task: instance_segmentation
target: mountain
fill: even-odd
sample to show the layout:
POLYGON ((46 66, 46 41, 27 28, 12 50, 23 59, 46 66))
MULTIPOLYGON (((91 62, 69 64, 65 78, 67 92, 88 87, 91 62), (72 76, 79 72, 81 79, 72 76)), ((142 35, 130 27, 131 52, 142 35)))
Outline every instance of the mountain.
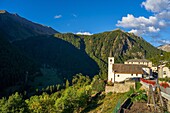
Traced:
POLYGON ((78 49, 73 45, 69 43, 68 42, 52 36, 38 36, 36 37, 31 37, 26 39, 13 42, 13 44, 17 47, 24 53, 35 61, 43 67, 55 68, 56 69, 61 73, 60 78, 64 79, 65 78, 71 80, 73 75, 80 73, 81 73, 84 75, 94 76, 94 75, 98 74, 99 70, 97 63, 90 58, 85 51, 82 51, 78 49))
POLYGON ((107 79, 107 65, 108 57, 110 56, 115 57, 115 62, 123 63, 126 60, 134 58, 150 58, 161 52, 156 48, 147 42, 142 38, 130 33, 127 33, 119 29, 117 29, 112 31, 95 34, 90 36, 80 35, 76 35, 69 33, 64 34, 58 33, 54 35, 57 38, 59 38, 68 42, 72 44, 76 47, 81 50, 85 50, 86 53, 95 61, 96 61, 100 68, 100 74, 102 78, 107 79))
MULTIPOLYGON (((47 68, 57 70, 55 73, 57 77, 54 79, 60 79, 63 83, 66 79, 71 80, 74 75, 80 73, 84 75, 88 75, 92 77, 98 73, 102 79, 107 79, 107 65, 108 57, 111 56, 115 57, 115 63, 122 63, 126 60, 134 58, 151 58, 156 55, 162 52, 147 42, 142 38, 130 33, 127 33, 119 29, 111 31, 96 34, 88 36, 84 35, 76 35, 72 33, 67 33, 63 34, 56 31, 49 27, 46 27, 32 22, 23 18, 16 14, 11 14, 6 11, 0 11, 0 30, 5 36, 4 38, 10 47, 11 48, 15 49, 13 54, 18 55, 19 53, 24 56, 25 62, 24 64, 15 61, 19 60, 11 59, 12 66, 16 64, 22 66, 23 64, 24 69, 20 68, 12 70, 14 71, 12 72, 24 70, 22 71, 29 70, 25 67, 34 68, 34 66, 26 66, 33 61, 33 62, 37 64, 39 68, 43 69, 47 68)), ((6 63, 10 62, 7 59, 5 62, 6 63)), ((5 56, 10 57, 10 54, 5 56)), ((43 83, 39 83, 40 86, 43 83)), ((5 47, 2 49, 9 48, 5 47)), ((2 57, 4 56, 2 53, 2 57)))
POLYGON ((33 36, 46 35, 50 35, 56 33, 58 32, 56 31, 50 27, 49 27, 32 22, 22 17, 21 17, 17 14, 12 14, 4 10, 0 10, 0 30, 9 35, 8 39, 9 41, 13 41, 27 38, 33 36))
POLYGON ((170 52, 170 44, 165 44, 167 45, 162 45, 158 47, 158 49, 168 52, 170 52))
POLYGON ((0 32, 0 93, 0 98, 3 91, 1 91, 5 89, 8 87, 13 86, 18 84, 23 85, 24 85, 26 81, 25 80, 35 76, 36 75, 40 74, 40 71, 36 63, 34 62, 26 56, 21 53, 17 48, 10 43, 9 43, 7 39, 9 36, 1 31, 0 32))
MULTIPOLYGON (((99 68, 96 62, 88 56, 86 52, 78 49, 73 45, 69 43, 58 38, 53 37, 53 33, 59 33, 51 28, 37 24, 25 19, 16 14, 11 14, 6 11, 2 10, 0 12, 0 59, 0 65, 1 63, 0 70, 0 93, 4 89, 6 89, 11 86, 18 85, 25 86, 26 80, 31 81, 38 82, 35 79, 33 80, 34 77, 41 74, 40 70, 45 69, 43 68, 50 69, 49 73, 52 72, 58 77, 48 78, 51 79, 56 79, 56 83, 54 84, 63 83, 66 79, 71 80, 74 75, 80 73, 93 77, 95 75, 99 73, 99 68), (55 73, 52 71, 57 70, 55 73), (29 77, 34 76, 31 78, 29 77)), ((39 83, 38 85, 43 84, 39 83)), ((46 87, 48 86, 43 86, 46 87)))

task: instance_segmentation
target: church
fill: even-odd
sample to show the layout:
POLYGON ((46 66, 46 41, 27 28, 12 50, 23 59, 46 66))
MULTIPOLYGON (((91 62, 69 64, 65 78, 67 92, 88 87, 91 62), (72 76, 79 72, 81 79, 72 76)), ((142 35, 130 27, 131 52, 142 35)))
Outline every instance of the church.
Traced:
POLYGON ((151 73, 150 68, 148 66, 140 64, 140 63, 138 64, 134 63, 136 64, 130 63, 132 64, 115 64, 114 61, 114 57, 109 57, 108 60, 108 82, 113 82, 111 83, 120 82, 124 82, 126 80, 131 79, 142 78, 150 75, 151 73))

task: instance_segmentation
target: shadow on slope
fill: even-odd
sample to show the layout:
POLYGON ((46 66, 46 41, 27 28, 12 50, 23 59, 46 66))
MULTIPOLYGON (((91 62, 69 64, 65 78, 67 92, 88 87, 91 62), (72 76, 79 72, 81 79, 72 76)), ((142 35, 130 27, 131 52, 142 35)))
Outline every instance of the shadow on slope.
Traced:
MULTIPOLYGON (((7 36, 8 38, 9 36, 1 31, 0 32, 0 93, 1 91, 0 96, 1 98, 1 94, 5 91, 2 90, 6 89, 11 86, 17 85, 21 86, 25 85, 26 80, 26 74, 28 71, 29 75, 27 77, 33 77, 33 75, 40 73, 40 71, 37 65, 30 59, 25 56, 19 51, 11 44, 6 40, 7 36)), ((10 92, 12 92, 11 90, 10 92)))
POLYGON ((91 59, 86 53, 78 49, 70 43, 58 38, 56 38, 52 36, 40 36, 36 37, 31 37, 27 39, 14 42, 15 45, 23 52, 28 56, 33 59, 34 59, 34 61, 38 63, 43 67, 48 67, 58 69, 62 73, 62 77, 61 76, 59 77, 63 79, 64 78, 71 80, 73 75, 78 74, 76 73, 81 73, 84 75, 94 76, 94 75, 98 74, 99 70, 99 68, 96 62, 91 59))

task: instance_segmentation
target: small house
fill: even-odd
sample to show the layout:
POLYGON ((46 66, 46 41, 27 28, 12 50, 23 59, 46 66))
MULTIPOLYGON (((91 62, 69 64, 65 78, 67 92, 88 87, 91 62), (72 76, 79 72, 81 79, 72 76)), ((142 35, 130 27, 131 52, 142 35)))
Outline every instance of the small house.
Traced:
POLYGON ((146 65, 146 66, 151 68, 152 66, 152 62, 148 60, 144 59, 132 59, 125 61, 124 64, 133 64, 142 65, 146 65))
POLYGON ((159 78, 165 78, 166 77, 170 78, 170 69, 167 67, 163 65, 160 65, 158 68, 158 74, 159 78))

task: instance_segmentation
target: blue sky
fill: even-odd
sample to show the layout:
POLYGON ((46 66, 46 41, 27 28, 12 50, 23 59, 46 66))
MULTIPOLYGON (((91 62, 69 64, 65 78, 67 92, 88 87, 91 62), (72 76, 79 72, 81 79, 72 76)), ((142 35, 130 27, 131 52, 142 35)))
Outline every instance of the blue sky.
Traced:
POLYGON ((170 37, 169 33, 170 29, 168 26, 170 22, 170 5, 166 6, 164 5, 169 4, 170 0, 158 0, 161 2, 157 2, 153 0, 1 0, 0 4, 0 8, 6 10, 11 13, 16 13, 23 17, 35 22, 49 26, 53 27, 56 30, 63 33, 67 32, 78 33, 88 32, 92 34, 98 33, 100 32, 109 31, 113 30, 117 28, 121 28, 127 32, 131 32, 143 37, 146 40, 155 46, 157 46, 161 44, 170 43, 170 37), (164 17, 164 15, 168 15, 169 17, 164 17), (168 14, 163 15, 164 12, 168 14), (161 13, 163 16, 159 16, 161 13), (167 1, 167 3, 163 2, 167 1))

